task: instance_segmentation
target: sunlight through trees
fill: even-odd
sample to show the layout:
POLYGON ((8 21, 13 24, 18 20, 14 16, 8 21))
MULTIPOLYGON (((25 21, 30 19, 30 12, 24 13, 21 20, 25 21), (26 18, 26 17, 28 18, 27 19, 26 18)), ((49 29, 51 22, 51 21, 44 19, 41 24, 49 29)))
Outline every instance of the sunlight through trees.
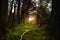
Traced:
POLYGON ((44 30, 48 24, 48 22, 52 9, 52 3, 51 5, 52 1, 47 2, 47 0, 46 1, 42 0, 8 0, 8 27, 7 40, 34 40, 32 39, 37 40, 47 40, 47 35, 45 31, 44 30))

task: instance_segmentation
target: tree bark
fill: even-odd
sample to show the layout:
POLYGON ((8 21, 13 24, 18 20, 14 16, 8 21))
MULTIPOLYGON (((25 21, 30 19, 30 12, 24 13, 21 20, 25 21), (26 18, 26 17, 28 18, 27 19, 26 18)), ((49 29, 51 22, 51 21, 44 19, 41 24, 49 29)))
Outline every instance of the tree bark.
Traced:
POLYGON ((1 15, 0 22, 0 26, 1 30, 0 28, 1 34, 1 40, 2 40, 6 39, 4 37, 6 36, 8 23, 8 9, 7 11, 8 7, 8 0, 2 0, 1 5, 1 15))

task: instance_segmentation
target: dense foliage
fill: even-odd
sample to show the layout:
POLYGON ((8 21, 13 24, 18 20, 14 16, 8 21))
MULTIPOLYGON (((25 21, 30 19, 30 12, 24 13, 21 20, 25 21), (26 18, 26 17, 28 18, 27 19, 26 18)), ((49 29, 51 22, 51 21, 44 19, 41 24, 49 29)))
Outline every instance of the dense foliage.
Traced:
POLYGON ((24 35, 23 35, 22 39, 25 40, 45 40, 46 38, 46 34, 44 30, 40 28, 37 28, 30 23, 24 25, 23 26, 19 25, 17 27, 10 30, 7 35, 7 40, 20 40, 22 34, 26 31, 27 31, 24 35), (26 30, 30 30, 28 31, 26 30))

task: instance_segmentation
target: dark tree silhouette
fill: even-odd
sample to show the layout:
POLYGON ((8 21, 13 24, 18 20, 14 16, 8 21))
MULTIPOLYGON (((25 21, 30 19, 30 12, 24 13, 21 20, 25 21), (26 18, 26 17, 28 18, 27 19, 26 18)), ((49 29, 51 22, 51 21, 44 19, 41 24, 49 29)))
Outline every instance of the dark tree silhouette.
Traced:
POLYGON ((7 5, 8 0, 1 0, 1 9, 0 9, 1 11, 0 15, 1 13, 0 20, 0 37, 1 35, 0 40, 4 40, 4 35, 6 38, 6 34, 8 30, 7 31, 8 19, 8 12, 7 14, 8 10, 7 11, 8 7, 8 3, 7 5))

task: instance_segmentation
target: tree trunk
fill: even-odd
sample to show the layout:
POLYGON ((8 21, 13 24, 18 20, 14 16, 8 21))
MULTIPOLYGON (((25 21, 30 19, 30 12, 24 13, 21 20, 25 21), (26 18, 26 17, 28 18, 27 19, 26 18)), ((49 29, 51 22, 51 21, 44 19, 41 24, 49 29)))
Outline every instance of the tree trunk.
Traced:
POLYGON ((18 24, 22 23, 21 22, 21 16, 20 5, 20 0, 17 0, 18 2, 17 14, 18 20, 18 24))
POLYGON ((8 2, 7 4, 8 0, 2 0, 2 1, 1 4, 2 2, 1 9, 1 15, 0 22, 1 20, 0 24, 1 22, 0 27, 2 29, 0 29, 2 37, 1 36, 1 40, 4 40, 5 35, 6 37, 7 29, 6 29, 8 25, 8 9, 7 11, 8 7, 8 2))

